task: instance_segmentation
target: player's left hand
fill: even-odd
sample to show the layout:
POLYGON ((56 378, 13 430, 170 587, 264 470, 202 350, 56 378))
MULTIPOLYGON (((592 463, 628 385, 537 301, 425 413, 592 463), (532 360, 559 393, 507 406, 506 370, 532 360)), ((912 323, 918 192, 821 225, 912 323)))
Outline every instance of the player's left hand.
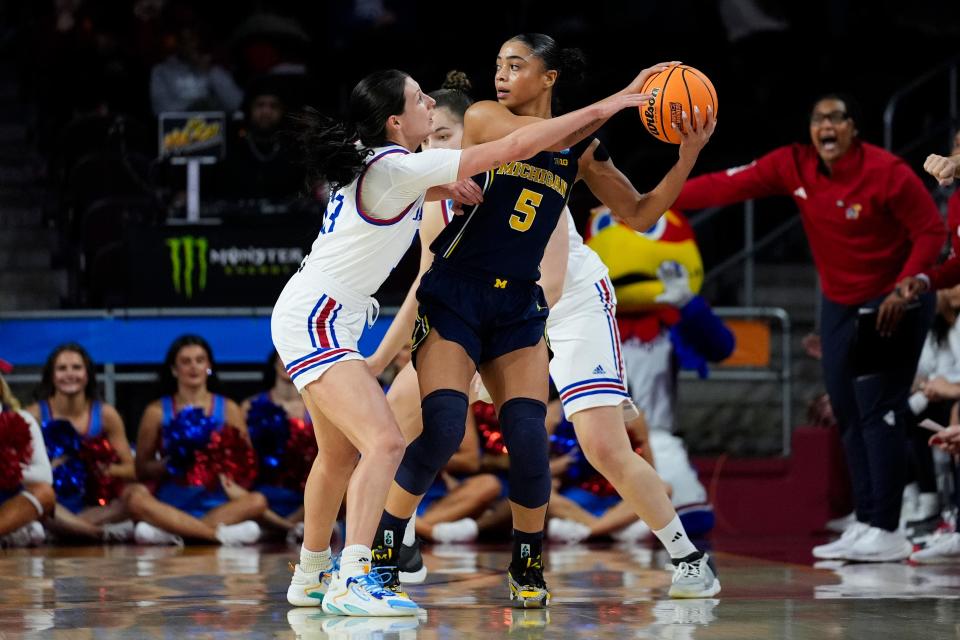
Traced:
POLYGON ((876 326, 878 333, 882 336, 888 337, 893 334, 903 316, 906 309, 907 301, 896 288, 892 293, 888 295, 879 308, 876 326))
MULTIPOLYGON (((681 113, 681 125, 679 132, 681 139, 679 152, 682 157, 689 156, 694 159, 708 142, 716 127, 717 120, 713 113, 713 106, 707 105, 706 114, 701 112, 698 106, 694 106, 693 121, 685 111, 681 113)), ((672 124, 673 129, 677 130, 677 126, 672 124)))

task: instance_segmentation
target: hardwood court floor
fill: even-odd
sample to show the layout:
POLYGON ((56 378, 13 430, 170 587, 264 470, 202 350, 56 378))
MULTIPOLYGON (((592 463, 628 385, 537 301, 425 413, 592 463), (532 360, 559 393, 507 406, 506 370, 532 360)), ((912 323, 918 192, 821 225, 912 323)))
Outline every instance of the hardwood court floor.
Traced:
POLYGON ((284 600, 289 577, 287 561, 295 559, 295 549, 277 546, 246 548, 182 548, 112 547, 66 547, 0 551, 0 638, 156 638, 181 640, 208 638, 508 638, 777 639, 932 639, 960 637, 960 567, 914 567, 904 564, 835 566, 827 569, 716 552, 724 589, 718 599, 679 601, 665 598, 670 575, 663 567, 665 556, 642 547, 551 547, 547 575, 555 599, 549 611, 515 611, 507 607, 504 569, 509 557, 505 547, 436 547, 424 554, 431 572, 426 584, 410 587, 411 596, 427 611, 415 619, 332 618, 314 609, 292 609, 284 600))

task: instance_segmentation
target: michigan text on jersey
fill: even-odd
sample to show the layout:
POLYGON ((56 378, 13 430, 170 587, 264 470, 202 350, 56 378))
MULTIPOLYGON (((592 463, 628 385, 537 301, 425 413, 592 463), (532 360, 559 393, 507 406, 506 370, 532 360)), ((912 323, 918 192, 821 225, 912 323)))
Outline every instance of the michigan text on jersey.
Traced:
POLYGON ((496 172, 497 175, 508 175, 530 180, 534 182, 548 186, 565 198, 568 188, 568 183, 564 179, 548 170, 536 167, 526 163, 517 161, 508 163, 499 167, 496 172))

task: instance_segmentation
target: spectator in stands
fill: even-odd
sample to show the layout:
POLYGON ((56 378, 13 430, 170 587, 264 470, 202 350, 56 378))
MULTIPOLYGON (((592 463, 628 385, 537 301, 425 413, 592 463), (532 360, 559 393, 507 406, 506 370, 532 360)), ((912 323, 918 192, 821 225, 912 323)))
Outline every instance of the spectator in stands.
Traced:
POLYGON ((253 83, 247 93, 244 104, 245 121, 227 145, 227 154, 222 172, 226 182, 220 189, 230 198, 290 201, 305 189, 305 175, 291 138, 283 135, 287 111, 280 84, 280 80, 272 76, 267 76, 253 83))
POLYGON ((40 423, 53 469, 54 485, 57 495, 57 507, 47 524, 52 533, 58 537, 92 541, 124 542, 133 539, 133 526, 123 496, 126 484, 135 480, 134 463, 122 418, 114 407, 98 399, 94 365, 90 356, 80 344, 66 343, 55 348, 47 358, 37 396, 38 400, 25 409, 40 423))
POLYGON ((52 486, 52 475, 42 436, 36 420, 27 412, 23 410, 4 379, 3 375, 12 369, 6 361, 0 360, 0 434, 5 446, 5 456, 19 455, 14 466, 9 458, 0 479, 0 547, 39 545, 44 539, 44 529, 38 520, 53 512, 56 499, 52 486))
POLYGON ((312 421, 303 401, 276 352, 272 352, 265 369, 264 380, 268 389, 245 400, 241 407, 252 442, 258 458, 259 473, 255 490, 267 497, 268 508, 261 521, 270 527, 286 532, 293 539, 302 539, 304 511, 303 502, 303 489, 316 452, 312 421))
POLYGON ((155 116, 165 112, 190 111, 223 111, 230 114, 240 109, 243 93, 227 70, 213 62, 211 54, 204 46, 197 29, 183 26, 176 35, 176 50, 167 60, 154 66, 151 72, 150 91, 152 108, 155 116))
POLYGON ((675 205, 685 211, 774 195, 791 195, 799 208, 824 293, 820 322, 825 383, 840 427, 853 486, 857 520, 838 541, 813 549, 816 558, 888 561, 907 559, 913 547, 898 529, 907 458, 905 440, 907 401, 921 348, 934 311, 934 297, 925 295, 919 308, 897 337, 905 349, 871 353, 870 371, 861 370, 865 354, 853 350, 861 307, 877 308, 876 329, 882 335, 892 333, 908 302, 893 288, 902 278, 923 272, 934 263, 945 240, 943 224, 933 200, 919 179, 902 159, 857 138, 857 111, 851 99, 834 93, 816 100, 810 113, 810 143, 779 147, 749 165, 688 180, 675 205))
POLYGON ((926 160, 923 168, 931 175, 936 178, 941 186, 947 186, 953 183, 954 180, 960 178, 960 132, 956 132, 954 139, 954 145, 950 156, 948 157, 935 154, 930 154, 926 160))
MULTIPOLYGON (((950 242, 950 258, 943 264, 915 278, 905 278, 897 288, 905 295, 910 298, 929 289, 938 289, 952 287, 960 284, 960 188, 953 191, 948 201, 947 225, 950 242)), ((960 131, 953 139, 952 155, 948 157, 931 154, 925 162, 924 168, 944 186, 952 184, 957 171, 960 171, 960 131)))
POLYGON ((908 429, 911 470, 918 489, 916 494, 904 492, 904 514, 901 518, 910 536, 927 533, 940 522, 940 509, 938 489, 932 452, 928 444, 929 432, 914 425, 927 418, 941 424, 948 424, 951 408, 960 393, 960 327, 956 325, 957 311, 960 307, 960 288, 937 291, 937 315, 925 342, 919 363, 913 392, 908 403, 916 418, 908 429))
POLYGON ((136 463, 137 475, 143 482, 157 482, 153 495, 144 485, 136 485, 129 496, 129 510, 138 521, 135 531, 136 542, 143 544, 183 544, 184 538, 228 545, 251 544, 259 540, 260 528, 254 520, 261 517, 267 509, 267 501, 261 493, 251 492, 232 498, 225 493, 223 483, 242 483, 255 463, 241 409, 231 400, 214 392, 217 387, 212 350, 206 340, 196 335, 183 335, 171 344, 160 372, 161 397, 148 405, 141 420, 138 434, 136 463), (230 444, 218 450, 217 444, 230 444))
MULTIPOLYGON (((954 473, 953 484, 954 519, 951 531, 935 534, 928 540, 924 548, 913 553, 910 557, 911 561, 921 564, 953 564, 960 563, 960 464, 957 464, 956 458, 960 453, 960 405, 954 403, 951 412, 950 426, 944 430, 934 434, 929 439, 930 446, 936 446, 954 458, 951 465, 954 473)), ((955 400, 960 398, 960 385, 952 385, 941 391, 955 400)))

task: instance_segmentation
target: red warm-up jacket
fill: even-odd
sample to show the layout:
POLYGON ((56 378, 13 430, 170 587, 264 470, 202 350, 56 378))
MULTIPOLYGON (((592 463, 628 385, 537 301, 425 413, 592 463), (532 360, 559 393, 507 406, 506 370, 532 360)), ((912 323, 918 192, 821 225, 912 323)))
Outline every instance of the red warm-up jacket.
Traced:
POLYGON ((832 172, 827 173, 814 146, 797 144, 781 147, 745 166, 700 176, 687 182, 673 207, 690 210, 776 195, 792 196, 799 208, 825 297, 839 304, 856 305, 890 292, 898 281, 904 277, 928 271, 937 258, 947 235, 934 201, 916 174, 898 157, 876 146, 855 141, 847 153, 835 163, 832 172))
POLYGON ((930 279, 931 288, 936 289, 953 287, 960 284, 960 187, 951 196, 948 202, 948 210, 947 223, 951 244, 951 254, 949 259, 941 265, 928 272, 930 279))

